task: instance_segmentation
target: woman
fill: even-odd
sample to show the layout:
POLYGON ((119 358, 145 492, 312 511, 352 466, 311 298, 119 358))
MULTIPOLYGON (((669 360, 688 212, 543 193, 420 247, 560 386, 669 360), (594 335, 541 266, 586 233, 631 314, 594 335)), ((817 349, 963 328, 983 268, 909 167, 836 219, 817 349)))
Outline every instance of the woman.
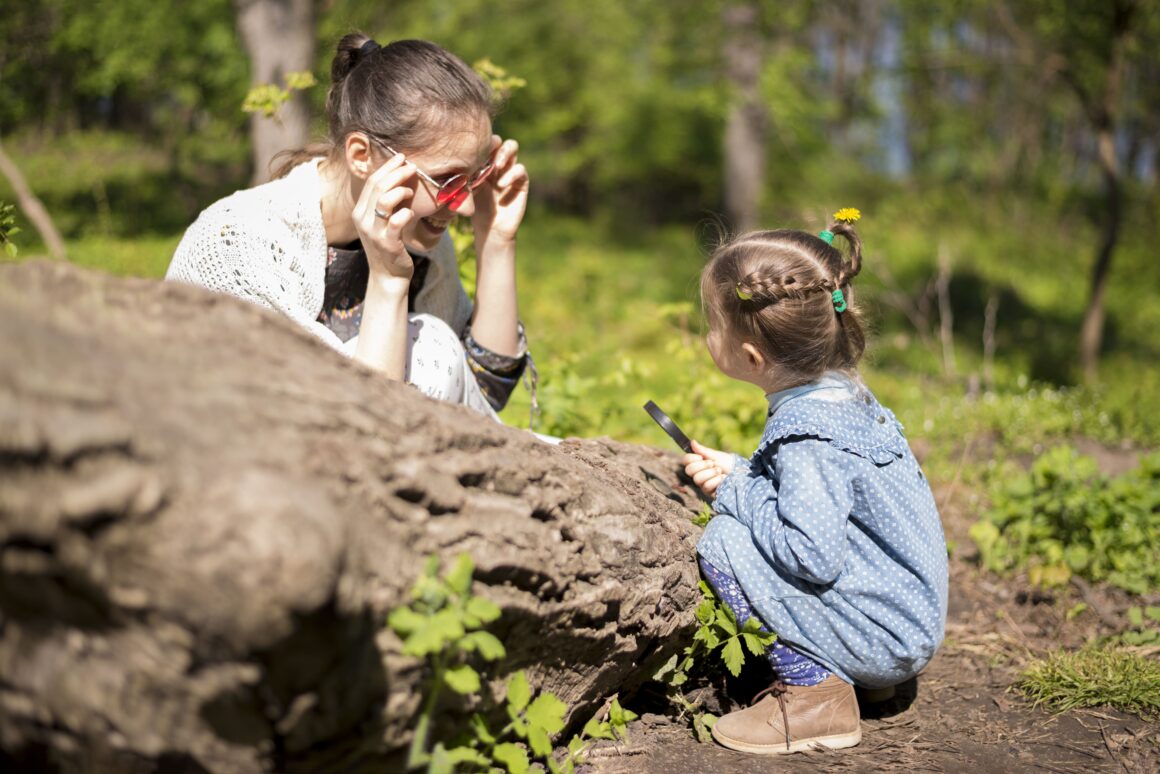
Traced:
POLYGON ((327 100, 329 132, 325 143, 291 153, 273 181, 229 196, 208 207, 187 230, 172 259, 166 277, 229 293, 284 313, 329 344, 395 380, 404 380, 435 398, 461 403, 492 417, 505 404, 528 360, 525 337, 518 321, 515 272, 515 238, 526 209, 529 176, 517 159, 518 143, 491 134, 492 91, 463 61, 431 42, 408 40, 382 47, 364 35, 354 32, 341 39, 332 66, 332 83, 327 100), (475 305, 459 282, 455 254, 447 230, 456 214, 472 218, 478 263, 475 305))

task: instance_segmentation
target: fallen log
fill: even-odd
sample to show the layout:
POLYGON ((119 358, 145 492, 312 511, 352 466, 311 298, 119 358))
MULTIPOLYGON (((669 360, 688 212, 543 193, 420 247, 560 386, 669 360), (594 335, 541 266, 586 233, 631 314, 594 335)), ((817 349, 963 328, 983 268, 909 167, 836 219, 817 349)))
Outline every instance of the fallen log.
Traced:
MULTIPOLYGON (((517 669, 568 704, 573 727, 616 691, 629 692, 685 642, 699 595, 694 554, 696 497, 678 481, 674 455, 603 439, 550 444, 394 383, 338 355, 275 313, 194 287, 137 279, 119 279, 55 262, 0 267, 0 762, 35 769, 146 771, 398 771, 420 705, 423 664, 402 654, 385 616, 406 597, 427 556, 471 555, 477 567, 473 592, 499 604, 503 616, 488 628, 506 645, 507 657, 490 672, 496 687, 517 669)), ((455 726, 464 707, 448 706, 443 727, 455 726)))

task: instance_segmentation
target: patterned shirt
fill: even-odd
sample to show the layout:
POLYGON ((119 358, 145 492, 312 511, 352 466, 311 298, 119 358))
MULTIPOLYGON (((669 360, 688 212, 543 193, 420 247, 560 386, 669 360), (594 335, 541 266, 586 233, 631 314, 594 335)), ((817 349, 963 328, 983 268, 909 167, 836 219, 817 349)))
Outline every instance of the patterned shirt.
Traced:
POLYGON ((943 637, 947 604, 947 554, 942 528, 931 491, 894 415, 879 403, 863 384, 833 371, 812 384, 768 396, 772 408, 759 447, 748 462, 741 460, 715 493, 715 512, 697 549, 710 563, 734 576, 764 623, 782 639, 818 660, 849 681, 870 687, 892 685, 911 677, 927 664, 943 637))
MULTIPOLYGON (((324 300, 318 321, 335 333, 341 341, 347 342, 359 333, 369 273, 366 255, 357 243, 347 248, 328 247, 324 300)), ((518 329, 520 354, 514 357, 500 354, 479 345, 467 329, 462 336, 468 365, 488 402, 497 412, 505 406, 530 360, 524 328, 521 323, 518 329)), ((431 263, 426 255, 410 252, 414 269, 409 288, 408 311, 415 312, 417 296, 424 288, 431 263)), ((535 390, 534 379, 529 388, 535 390)))

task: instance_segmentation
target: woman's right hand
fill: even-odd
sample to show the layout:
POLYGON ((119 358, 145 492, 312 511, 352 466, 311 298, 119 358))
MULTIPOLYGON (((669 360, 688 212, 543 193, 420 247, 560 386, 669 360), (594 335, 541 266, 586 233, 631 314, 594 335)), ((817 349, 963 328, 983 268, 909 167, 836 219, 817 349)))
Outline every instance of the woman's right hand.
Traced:
POLYGON ((704 446, 692 439, 693 452, 685 454, 682 459, 686 473, 702 491, 706 496, 713 497, 717 489, 732 470, 734 463, 734 458, 732 454, 704 446))
POLYGON ((357 231, 368 260, 371 276, 386 279, 406 280, 408 286, 413 273, 413 262, 401 239, 402 230, 413 218, 414 212, 406 206, 414 195, 414 188, 408 185, 415 177, 415 168, 407 163, 402 153, 393 156, 368 177, 352 213, 357 231))

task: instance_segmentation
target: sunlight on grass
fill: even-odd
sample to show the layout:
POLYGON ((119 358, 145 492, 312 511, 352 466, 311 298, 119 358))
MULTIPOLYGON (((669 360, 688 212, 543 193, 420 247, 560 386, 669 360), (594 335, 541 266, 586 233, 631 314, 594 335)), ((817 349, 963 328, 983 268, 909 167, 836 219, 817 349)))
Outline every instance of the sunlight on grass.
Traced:
POLYGON ((1022 673, 1016 687, 1037 705, 1043 705, 1053 711, 1060 712, 1075 709, 1107 706, 1144 717, 1160 717, 1160 662, 1125 650, 1089 647, 1075 652, 1057 651, 1034 663, 1022 673))

